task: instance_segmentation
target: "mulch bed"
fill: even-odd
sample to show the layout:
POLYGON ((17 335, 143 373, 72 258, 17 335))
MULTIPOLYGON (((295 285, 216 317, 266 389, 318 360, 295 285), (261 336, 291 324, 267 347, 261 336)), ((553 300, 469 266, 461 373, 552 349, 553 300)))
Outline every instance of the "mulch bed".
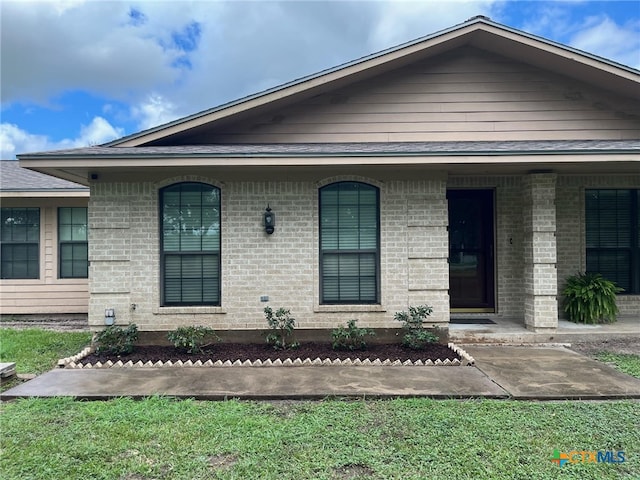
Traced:
POLYGON ((116 356, 92 354, 79 361, 84 364, 100 362, 104 364, 110 360, 115 363, 120 360, 124 363, 131 361, 135 363, 139 361, 164 362, 170 361, 174 363, 180 360, 185 363, 188 359, 195 363, 198 359, 204 363, 208 360, 217 361, 256 360, 279 359, 283 361, 289 358, 293 360, 297 358, 315 360, 316 358, 333 360, 338 359, 343 360, 349 358, 353 360, 358 359, 402 361, 433 360, 461 360, 461 357, 446 345, 438 344, 432 344, 422 350, 412 350, 397 344, 389 344, 369 345, 365 351, 334 351, 329 343, 303 343, 297 348, 284 351, 274 349, 265 344, 220 344, 207 348, 200 354, 189 354, 183 353, 171 346, 139 346, 132 354, 116 356))

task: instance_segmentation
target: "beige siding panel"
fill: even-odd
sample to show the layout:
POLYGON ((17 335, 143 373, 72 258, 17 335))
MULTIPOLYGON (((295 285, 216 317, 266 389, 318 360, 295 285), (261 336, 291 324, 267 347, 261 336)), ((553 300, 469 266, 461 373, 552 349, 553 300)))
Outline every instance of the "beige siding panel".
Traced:
MULTIPOLYGON (((386 123, 394 124, 405 123, 440 123, 444 122, 459 123, 486 121, 496 121, 496 112, 474 112, 460 111, 456 112, 430 111, 410 111, 408 108, 406 112, 369 112, 366 124, 384 125, 386 123)), ((505 122, 522 121, 552 121, 575 120, 575 117, 580 116, 582 120, 619 122, 624 128, 629 124, 622 120, 612 112, 592 110, 567 110, 556 112, 550 120, 549 111, 542 110, 520 111, 510 112, 506 115, 501 116, 500 121, 505 122)), ((319 112, 317 113, 299 114, 294 117, 286 118, 279 122, 279 128, 284 129, 288 125, 294 125, 303 128, 307 125, 339 124, 343 125, 354 124, 363 124, 362 115, 348 112, 340 113, 329 113, 319 112)), ((254 129, 274 127, 270 122, 261 124, 255 124, 254 129)))
POLYGON ((257 118, 189 139, 189 143, 228 142, 248 143, 309 142, 461 141, 492 140, 616 139, 640 138, 640 101, 618 97, 615 93, 599 90, 577 81, 477 50, 464 49, 453 55, 419 63, 398 71, 311 98, 292 106, 265 114, 257 118))
MULTIPOLYGON (((305 115, 309 116, 350 114, 355 116, 377 114, 410 113, 439 113, 456 112, 483 114, 492 114, 506 112, 548 112, 552 112, 556 115, 573 111, 597 111, 592 108, 569 100, 551 101, 511 102, 505 101, 489 102, 447 103, 443 102, 429 103, 417 103, 419 102, 392 104, 359 104, 357 110, 350 104, 321 105, 317 106, 308 104, 291 111, 286 112, 296 119, 305 115)), ((285 120, 285 115, 274 115, 263 118, 271 121, 285 120)), ((607 110, 612 116, 616 117, 616 112, 607 110)))
POLYGON ((51 284, 29 285, 1 285, 0 290, 0 314, 40 314, 45 313, 50 314, 57 313, 61 314, 70 313, 87 313, 89 296, 87 281, 82 284, 51 284))
MULTIPOLYGON (((317 123, 312 125, 298 124, 280 125, 276 127, 264 126, 258 135, 265 136, 269 134, 302 134, 306 133, 317 134, 350 133, 361 133, 366 134, 373 133, 450 132, 520 131, 573 130, 588 130, 596 132, 602 128, 602 120, 575 120, 570 124, 560 121, 533 121, 519 122, 497 121, 473 122, 421 122, 409 123, 405 122, 391 123, 317 123)), ((612 120, 607 123, 607 130, 622 130, 627 126, 623 120, 612 120)), ((633 131, 640 133, 640 126, 633 131)))
POLYGON ((57 216, 58 206, 87 206, 88 199, 51 198, 33 199, 10 198, 3 200, 3 206, 30 207, 40 207, 40 280, 28 280, 14 279, 0 280, 0 314, 53 314, 88 313, 89 296, 88 279, 58 279, 58 245, 57 216))
MULTIPOLYGON (((326 134, 314 134, 312 142, 393 142, 454 141, 539 140, 542 136, 547 140, 582 140, 589 139, 585 132, 580 130, 570 131, 496 132, 468 132, 464 133, 458 132, 382 133, 326 134)), ((278 135, 241 135, 218 137, 217 140, 223 143, 281 143, 292 142, 291 135, 282 134, 278 135)), ((616 130, 607 131, 599 130, 597 138, 616 140, 623 139, 635 139, 639 136, 638 131, 625 132, 616 130)))
MULTIPOLYGON (((11 295, 24 297, 33 293, 44 294, 47 292, 53 292, 53 295, 58 295, 67 296, 70 294, 75 294, 78 292, 88 292, 88 281, 85 279, 76 283, 59 283, 54 285, 44 284, 32 284, 30 285, 26 283, 20 284, 18 280, 12 282, 12 284, 4 284, 0 287, 0 291, 3 296, 7 296, 11 295)), ((8 280, 4 280, 3 282, 8 282, 8 280)))

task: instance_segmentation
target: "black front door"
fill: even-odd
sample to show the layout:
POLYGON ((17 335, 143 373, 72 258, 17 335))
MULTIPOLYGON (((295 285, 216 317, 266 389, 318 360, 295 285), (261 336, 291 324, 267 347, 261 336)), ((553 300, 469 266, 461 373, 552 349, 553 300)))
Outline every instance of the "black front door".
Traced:
POLYGON ((449 215, 449 243, 450 305, 451 309, 485 311, 495 311, 494 291, 494 190, 450 190, 447 192, 449 215))

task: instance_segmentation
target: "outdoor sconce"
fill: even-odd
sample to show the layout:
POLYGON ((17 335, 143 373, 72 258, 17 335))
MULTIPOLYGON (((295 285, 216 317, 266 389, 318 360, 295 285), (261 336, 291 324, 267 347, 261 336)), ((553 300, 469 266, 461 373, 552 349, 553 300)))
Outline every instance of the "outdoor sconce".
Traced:
POLYGON ((106 326, 110 326, 114 324, 115 320, 115 309, 111 308, 107 308, 106 310, 105 308, 105 324, 106 326))
POLYGON ((269 205, 268 205, 265 212, 263 216, 264 218, 264 226, 266 233, 270 235, 274 233, 275 227, 275 213, 273 213, 269 205))

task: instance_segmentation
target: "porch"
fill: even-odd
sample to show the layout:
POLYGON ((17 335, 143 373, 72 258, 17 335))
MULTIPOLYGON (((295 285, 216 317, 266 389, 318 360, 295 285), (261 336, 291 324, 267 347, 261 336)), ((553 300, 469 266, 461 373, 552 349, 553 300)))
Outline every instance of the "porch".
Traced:
POLYGON ((640 318, 637 314, 633 315, 620 315, 616 322, 610 324, 588 325, 576 324, 563 319, 558 320, 558 328, 551 332, 537 333, 527 329, 522 318, 503 318, 489 314, 472 316, 453 316, 449 328, 449 340, 458 344, 481 343, 501 343, 510 344, 533 343, 570 343, 588 341, 595 341, 608 338, 633 337, 640 336, 640 318), (494 323, 470 323, 489 320, 494 323), (466 323, 457 323, 462 321, 466 323))

